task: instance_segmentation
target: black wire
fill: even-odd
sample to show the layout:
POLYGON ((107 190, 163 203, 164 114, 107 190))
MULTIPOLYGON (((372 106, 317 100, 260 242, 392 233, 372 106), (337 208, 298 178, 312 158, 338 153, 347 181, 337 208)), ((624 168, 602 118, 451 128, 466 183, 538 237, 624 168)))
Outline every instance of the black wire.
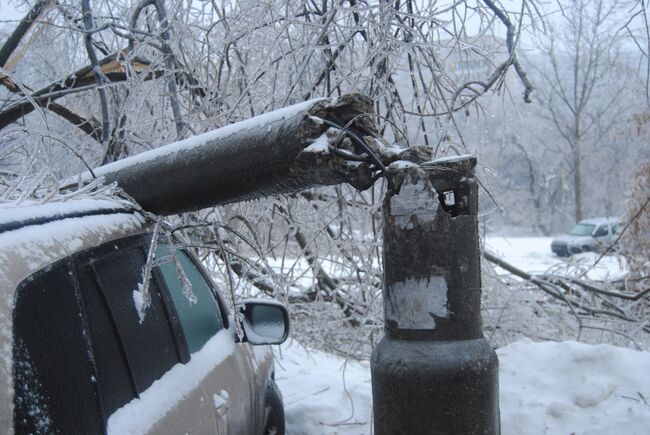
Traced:
POLYGON ((386 176, 387 181, 389 190, 394 190, 394 186, 391 179, 388 175, 388 170, 381 160, 367 144, 354 132, 350 129, 346 129, 340 125, 326 119, 321 119, 324 123, 330 126, 338 129, 344 132, 358 144, 381 170, 383 176, 386 176))

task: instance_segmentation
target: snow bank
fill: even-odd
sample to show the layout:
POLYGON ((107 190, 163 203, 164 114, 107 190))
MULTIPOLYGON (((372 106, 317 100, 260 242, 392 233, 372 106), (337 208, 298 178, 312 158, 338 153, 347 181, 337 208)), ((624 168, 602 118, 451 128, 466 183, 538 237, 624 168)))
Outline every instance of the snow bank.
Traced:
POLYGON ((650 353, 634 351, 607 345, 590 345, 574 342, 552 343, 517 342, 498 350, 500 361, 500 392, 502 427, 504 435, 569 434, 647 434, 650 430, 650 378, 646 375, 650 365, 650 353))
MULTIPOLYGON (((502 435, 574 434, 605 435, 616 433, 631 435, 647 434, 650 427, 650 377, 646 375, 650 365, 650 354, 606 345, 593 346, 575 342, 549 342, 537 343, 526 341, 512 344, 497 351, 500 361, 500 394, 502 435)), ((305 349, 294 341, 281 346, 281 352, 277 352, 277 380, 284 397, 288 435, 355 435, 371 433, 372 407, 369 363, 346 362, 342 359, 326 353, 305 349)))

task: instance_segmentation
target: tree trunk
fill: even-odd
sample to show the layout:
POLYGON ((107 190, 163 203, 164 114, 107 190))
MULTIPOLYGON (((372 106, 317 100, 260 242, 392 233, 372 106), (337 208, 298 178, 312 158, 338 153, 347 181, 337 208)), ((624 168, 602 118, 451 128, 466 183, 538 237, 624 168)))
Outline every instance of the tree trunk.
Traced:
POLYGON ((575 221, 577 222, 581 221, 583 217, 582 208, 581 172, 581 127, 582 129, 581 120, 581 110, 576 110, 574 117, 573 145, 574 187, 575 217, 575 221))
POLYGON ((580 154, 579 143, 576 142, 574 152, 574 189, 575 211, 575 219, 577 223, 583 219, 582 204, 581 177, 581 158, 580 154))

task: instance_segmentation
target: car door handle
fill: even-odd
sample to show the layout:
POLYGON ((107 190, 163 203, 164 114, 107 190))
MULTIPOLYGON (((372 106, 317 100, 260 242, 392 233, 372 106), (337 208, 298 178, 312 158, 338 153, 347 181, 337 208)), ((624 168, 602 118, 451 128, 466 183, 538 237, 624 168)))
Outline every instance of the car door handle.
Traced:
POLYGON ((229 408, 230 404, 230 399, 229 394, 226 390, 222 390, 218 393, 213 394, 213 402, 216 410, 218 414, 223 415, 226 413, 229 408))

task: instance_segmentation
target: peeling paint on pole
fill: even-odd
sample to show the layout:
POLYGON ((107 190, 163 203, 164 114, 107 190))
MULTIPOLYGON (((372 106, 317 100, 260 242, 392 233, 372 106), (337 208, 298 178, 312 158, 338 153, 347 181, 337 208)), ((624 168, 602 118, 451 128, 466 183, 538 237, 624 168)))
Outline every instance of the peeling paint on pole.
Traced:
MULTIPOLYGON (((415 273, 411 276, 405 274, 402 280, 394 280, 386 281, 385 301, 385 313, 386 323, 398 329, 435 329, 437 318, 448 318, 449 312, 447 293, 448 288, 445 276, 429 275, 428 268, 426 274, 415 273)), ((416 239, 423 228, 429 229, 433 228, 438 212, 442 212, 437 193, 427 178, 427 174, 421 167, 414 165, 407 168, 402 177, 395 177, 399 190, 387 195, 384 207, 385 228, 389 234, 384 234, 385 240, 394 235, 399 238, 416 239)), ((404 246, 410 252, 402 252, 398 254, 400 261, 420 267, 419 254, 416 246, 408 242, 404 246)), ((394 260, 391 253, 383 259, 391 264, 394 260)), ((403 270, 409 270, 402 265, 403 270)))
POLYGON ((422 169, 417 166, 412 166, 410 171, 407 172, 401 185, 400 191, 389 197, 389 200, 385 206, 386 215, 390 217, 395 225, 399 226, 403 230, 413 229, 416 225, 420 225, 426 222, 432 222, 438 209, 439 202, 435 190, 426 179, 426 175, 422 169))
POLYGON ((396 283, 391 287, 390 296, 386 298, 385 311, 385 316, 387 320, 401 329, 435 329, 436 323, 435 318, 447 318, 450 314, 448 309, 447 286, 445 278, 434 276, 428 279, 417 280, 412 278, 405 281, 396 283))
POLYGON ((384 201, 384 300, 387 331, 400 338, 482 338, 480 324, 480 268, 476 219, 477 201, 470 202, 470 197, 477 197, 476 182, 472 176, 474 158, 424 163, 391 172, 396 189, 388 192, 384 201))

